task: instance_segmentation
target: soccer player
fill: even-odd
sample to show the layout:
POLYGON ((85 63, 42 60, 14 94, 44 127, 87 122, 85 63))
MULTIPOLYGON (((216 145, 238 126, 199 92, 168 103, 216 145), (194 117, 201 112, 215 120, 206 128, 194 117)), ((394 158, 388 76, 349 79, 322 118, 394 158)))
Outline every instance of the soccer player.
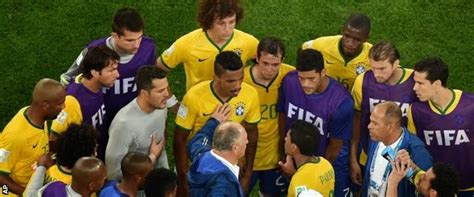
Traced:
POLYGON ((58 82, 54 80, 45 78, 36 83, 33 92, 31 105, 20 109, 5 127, 0 134, 0 185, 2 185, 2 194, 15 196, 22 194, 34 170, 32 166, 40 156, 47 153, 49 149, 48 138, 48 133, 46 121, 54 119, 64 107, 66 93, 62 85, 58 82))
POLYGON ((104 159, 106 143, 107 143, 107 132, 105 124, 106 114, 104 103, 104 97, 102 91, 102 87, 112 87, 119 75, 118 68, 119 55, 115 51, 103 45, 90 48, 81 63, 82 73, 74 78, 74 81, 69 84, 66 90, 67 95, 64 109, 52 123, 50 139, 54 142, 57 135, 61 135, 72 123, 78 124, 85 123, 90 125, 97 129, 99 133, 98 142, 98 157, 104 159))
POLYGON ((251 35, 236 29, 235 26, 240 22, 243 17, 243 10, 241 6, 240 0, 200 0, 199 3, 197 18, 200 28, 193 31, 183 36, 177 40, 166 50, 162 54, 157 60, 156 63, 159 67, 167 71, 182 63, 184 67, 186 78, 186 92, 193 86, 203 81, 212 80, 214 77, 213 65, 216 55, 223 51, 233 51, 238 54, 244 64, 250 59, 255 57, 258 40, 251 35))
MULTIPOLYGON (((387 180, 391 170, 391 160, 399 160, 404 165, 412 166, 412 162, 408 155, 412 158, 414 164, 424 170, 429 169, 432 165, 432 159, 430 154, 421 140, 417 137, 409 132, 406 128, 401 126, 402 114, 401 110, 397 104, 393 102, 383 102, 375 107, 370 116, 370 123, 368 127, 372 141, 369 146, 367 166, 365 170, 361 192, 361 196, 385 196, 387 187, 387 180)), ((415 188, 405 179, 398 187, 399 196, 414 196, 415 188)))
POLYGON ((100 195, 106 197, 129 196, 137 196, 137 194, 143 187, 145 183, 145 179, 148 174, 153 168, 152 159, 146 154, 135 152, 129 152, 122 158, 121 162, 121 173, 123 176, 120 181, 114 180, 110 182, 101 190, 100 195))
POLYGON ((121 159, 129 152, 137 152, 149 155, 155 167, 162 167, 169 168, 166 151, 164 147, 165 141, 166 120, 167 116, 166 101, 169 97, 167 89, 168 83, 165 72, 154 66, 145 66, 139 69, 135 78, 138 90, 138 96, 127 105, 119 111, 112 122, 109 131, 109 139, 106 151, 106 159, 108 175, 108 180, 120 180, 122 177, 120 165, 121 159))
POLYGON ((214 80, 202 82, 189 90, 184 97, 176 117, 176 129, 174 137, 174 150, 178 175, 178 192, 183 192, 187 191, 186 186, 187 155, 186 150, 186 144, 202 127, 210 117, 218 105, 227 103, 231 108, 231 113, 230 120, 239 123, 243 123, 247 131, 249 143, 247 149, 245 160, 246 160, 245 166, 241 166, 243 170, 241 181, 245 193, 247 191, 252 173, 252 168, 257 144, 258 132, 257 124, 260 120, 260 105, 257 91, 254 88, 243 81, 244 75, 244 69, 243 64, 240 58, 235 52, 229 51, 225 51, 217 55, 214 66, 215 75, 214 80))
POLYGON ((318 38, 314 40, 308 41, 303 44, 303 49, 311 48, 319 51, 322 53, 325 60, 325 66, 327 75, 335 79, 345 86, 344 87, 350 91, 357 75, 358 75, 371 68, 368 61, 368 52, 372 45, 367 42, 370 32, 371 25, 370 20, 366 15, 357 13, 349 16, 345 22, 342 31, 342 35, 328 36, 318 38))
POLYGON ((280 139, 278 125, 278 114, 276 111, 276 106, 278 97, 278 93, 283 77, 290 71, 295 69, 292 66, 282 63, 285 56, 285 48, 281 40, 274 38, 265 38, 260 41, 257 50, 257 64, 245 68, 244 73, 244 81, 256 89, 260 99, 260 104, 261 120, 258 124, 258 129, 259 133, 256 153, 250 191, 259 179, 260 191, 264 196, 278 196, 282 191, 286 191, 288 184, 286 180, 281 174, 278 169, 278 162, 280 159, 279 143, 280 139))
MULTIPOLYGON (((423 196, 430 197, 436 197, 440 196, 447 197, 455 197, 458 190, 459 183, 458 182, 458 174, 455 169, 448 165, 441 163, 436 163, 427 171, 419 170, 415 171, 411 181, 417 186, 417 192, 423 196)), ((387 193, 386 197, 397 197, 398 193, 397 188, 399 183, 405 178, 409 168, 406 166, 401 164, 401 162, 393 162, 392 165, 392 171, 388 179, 387 193)))
POLYGON ((403 127, 406 127, 406 120, 407 110, 410 104, 418 100, 412 88, 414 84, 412 69, 404 68, 400 66, 400 54, 396 47, 391 43, 382 41, 374 45, 369 52, 369 61, 372 69, 357 76, 352 91, 352 95, 354 103, 353 136, 351 142, 350 158, 351 166, 351 178, 353 182, 360 185, 362 180, 362 172, 359 163, 365 167, 368 146, 371 142, 369 135, 368 127, 370 120, 370 114, 375 106, 380 103, 386 101, 395 101, 401 108, 403 117, 401 122, 403 127), (359 162, 359 148, 362 147, 363 152, 359 162))
POLYGON ((415 133, 420 139, 426 143, 428 149, 433 155, 434 162, 442 162, 450 165, 460 172, 460 188, 458 196, 474 196, 474 169, 472 166, 474 163, 474 137, 472 131, 474 131, 474 95, 455 89, 450 89, 447 87, 448 71, 448 67, 444 61, 439 58, 428 58, 422 60, 415 64, 414 69, 414 76, 415 84, 413 88, 421 102, 413 103, 409 109, 408 116, 408 128, 415 133))
MULTIPOLYGON (((141 16, 135 9, 129 8, 121 8, 114 14, 112 22, 112 31, 111 36, 98 39, 91 42, 84 48, 67 72, 61 75, 61 82, 66 85, 72 82, 73 77, 81 73, 81 69, 79 66, 90 48, 95 46, 104 45, 118 53, 120 57, 118 71, 120 75, 113 85, 105 91, 104 100, 106 111, 109 118, 106 124, 106 130, 118 111, 134 99, 137 95, 137 88, 135 82, 135 76, 139 68, 145 65, 151 65, 155 64, 156 58, 156 45, 153 39, 144 35, 144 22, 141 16)), ((169 107, 175 105, 177 100, 170 99, 169 107)))
POLYGON ((313 49, 307 49, 298 52, 297 58, 296 71, 289 72, 283 80, 277 110, 281 113, 279 122, 281 130, 280 139, 287 134, 284 131, 297 120, 303 120, 312 124, 318 127, 321 138, 316 156, 323 156, 332 163, 336 173, 335 196, 345 196, 349 194, 349 185, 350 185, 348 156, 350 140, 352 131, 353 101, 348 91, 339 83, 326 75, 323 57, 321 53, 313 49))
POLYGON ((46 165, 39 165, 43 162, 38 158, 37 167, 28 184, 23 195, 26 196, 35 196, 40 188, 45 184, 55 181, 60 181, 67 184, 71 184, 72 179, 71 172, 73 167, 77 160, 83 157, 96 155, 97 139, 97 131, 90 125, 84 123, 80 125, 72 124, 68 128, 57 140, 55 144, 57 152, 55 153, 56 164, 49 167, 46 165))
POLYGON ((321 156, 315 156, 315 154, 318 150, 321 136, 319 134, 318 128, 314 125, 303 120, 297 120, 292 125, 286 135, 284 148, 287 156, 286 163, 280 163, 280 164, 285 172, 291 175, 292 174, 290 185, 288 189, 288 197, 296 197, 300 196, 301 192, 313 190, 324 196, 334 196, 335 174, 334 170, 330 162, 321 156), (296 164, 296 172, 294 172, 295 168, 294 164, 296 164))
POLYGON ((100 159, 93 157, 81 157, 75 164, 72 170, 72 180, 71 184, 66 184, 60 181, 55 181, 50 183, 46 185, 38 191, 38 197, 61 196, 91 196, 95 192, 99 191, 102 187, 106 179, 106 168, 104 163, 100 159))

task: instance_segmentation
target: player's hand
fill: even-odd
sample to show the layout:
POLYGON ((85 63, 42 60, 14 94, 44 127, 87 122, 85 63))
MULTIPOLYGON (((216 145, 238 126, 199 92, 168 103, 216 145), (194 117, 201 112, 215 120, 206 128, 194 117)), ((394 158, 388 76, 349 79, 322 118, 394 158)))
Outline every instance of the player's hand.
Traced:
POLYGON ((350 177, 353 183, 357 184, 358 185, 362 185, 362 174, 360 166, 358 162, 356 161, 351 161, 350 164, 350 177))
POLYGON ((41 155, 37 160, 37 164, 35 165, 39 166, 43 166, 47 169, 53 165, 54 165, 55 162, 48 153, 43 155, 41 155))
POLYGON ((158 143, 158 140, 155 134, 154 133, 151 137, 151 141, 149 151, 149 155, 152 160, 153 164, 156 161, 159 156, 160 156, 165 144, 165 141, 164 136, 158 143))
POLYGON ((284 163, 281 161, 278 162, 279 165, 281 169, 282 173, 284 173, 288 178, 293 176, 293 175, 296 171, 296 169, 294 165, 293 157, 289 155, 287 155, 286 158, 286 162, 284 163))
POLYGON ((221 123, 227 121, 230 116, 231 107, 230 107, 228 103, 226 103, 222 105, 218 105, 215 111, 212 115, 211 117, 214 118, 220 122, 218 123, 221 123))
MULTIPOLYGON (((398 151, 396 156, 395 160, 400 162, 403 165, 413 167, 414 164, 411 159, 409 153, 404 149, 402 149, 398 151)), ((412 168, 415 169, 417 168, 412 168)))
POLYGON ((395 186, 404 178, 410 168, 410 167, 399 160, 395 160, 391 162, 392 167, 392 171, 389 176, 388 181, 389 183, 394 185, 395 186))

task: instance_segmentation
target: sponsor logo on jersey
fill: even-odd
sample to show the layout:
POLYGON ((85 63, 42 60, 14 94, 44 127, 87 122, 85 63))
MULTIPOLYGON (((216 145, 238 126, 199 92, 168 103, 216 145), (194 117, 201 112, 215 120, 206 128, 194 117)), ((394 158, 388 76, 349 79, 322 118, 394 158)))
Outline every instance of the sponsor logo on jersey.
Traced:
POLYGON ((179 107, 177 114, 177 116, 183 119, 186 119, 188 111, 187 107, 183 104, 182 103, 179 107))
POLYGON ((11 153, 4 148, 0 148, 0 162, 6 162, 10 154, 11 153))
POLYGON ((469 136, 466 134, 470 132, 468 130, 461 129, 457 130, 423 130, 426 145, 430 146, 431 145, 446 146, 459 145, 470 142, 469 136))
POLYGON ((106 105, 102 104, 98 111, 91 117, 92 122, 92 126, 95 128, 98 126, 96 125, 101 125, 103 124, 106 111, 105 110, 105 106, 106 105))
POLYGON ((239 56, 241 56, 243 52, 243 49, 239 48, 233 48, 235 49, 231 50, 239 56))
POLYGON ((290 118, 295 118, 295 115, 298 120, 303 120, 314 125, 319 129, 320 133, 320 135, 324 135, 323 124, 323 119, 319 117, 318 117, 312 113, 289 102, 287 113, 287 117, 290 118))
POLYGON ((175 46, 173 43, 166 51, 165 49, 164 55, 168 57, 169 56, 172 54, 175 48, 175 46))
POLYGON ((366 71, 365 66, 366 65, 362 63, 358 63, 360 64, 357 64, 355 71, 357 75, 364 73, 366 71))
MULTIPOLYGON (((411 105, 408 103, 404 103, 393 101, 394 102, 399 106, 402 112, 402 116, 405 117, 407 117, 409 105, 411 105)), ((371 113, 376 105, 386 101, 387 100, 379 99, 369 98, 369 105, 370 111, 371 113)))
POLYGON ((113 91, 113 94, 117 95, 124 94, 137 91, 137 87, 135 81, 135 77, 126 77, 128 78, 124 78, 115 80, 114 86, 112 88, 102 89, 106 91, 103 91, 103 93, 107 93, 105 92, 108 91, 113 91))
POLYGON ((198 58, 198 62, 202 62, 207 60, 208 59, 210 58, 202 58, 204 59, 198 58))

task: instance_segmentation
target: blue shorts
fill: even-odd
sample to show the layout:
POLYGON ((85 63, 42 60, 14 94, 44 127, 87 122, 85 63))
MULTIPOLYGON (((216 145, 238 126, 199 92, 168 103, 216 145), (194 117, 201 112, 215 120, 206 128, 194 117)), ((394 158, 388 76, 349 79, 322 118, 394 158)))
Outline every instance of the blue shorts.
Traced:
POLYGON ((335 178, 335 183, 334 196, 337 197, 346 197, 351 196, 350 185, 351 187, 351 181, 349 175, 349 145, 350 145, 348 141, 344 141, 344 144, 339 153, 333 164, 336 180, 335 178))
POLYGON ((253 171, 250 187, 249 191, 252 191, 253 188, 256 184, 258 179, 259 183, 259 187, 260 193, 267 195, 276 196, 280 196, 287 193, 287 191, 289 184, 288 180, 282 175, 279 169, 270 169, 272 170, 253 171))

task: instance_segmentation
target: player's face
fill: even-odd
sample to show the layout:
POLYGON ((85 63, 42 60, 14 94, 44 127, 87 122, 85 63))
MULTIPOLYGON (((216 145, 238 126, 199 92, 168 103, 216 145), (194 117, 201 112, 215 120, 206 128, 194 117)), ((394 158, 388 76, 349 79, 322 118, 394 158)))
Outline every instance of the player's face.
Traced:
POLYGON ((119 76, 118 69, 118 61, 115 61, 113 60, 109 62, 109 65, 102 69, 99 74, 99 81, 102 86, 110 88, 111 87, 112 87, 119 76))
POLYGON ((45 118, 49 120, 51 119, 55 119, 65 106, 65 99, 66 93, 64 89, 62 87, 57 94, 55 98, 49 101, 45 102, 45 108, 46 116, 45 118))
POLYGON ((258 74, 262 79, 267 80, 272 80, 278 73, 282 60, 281 53, 277 56, 264 52, 262 52, 262 54, 257 59, 258 63, 256 66, 256 71, 260 74, 258 74))
POLYGON ((342 45, 343 53, 348 56, 354 56, 359 50, 361 46, 367 39, 367 32, 354 28, 350 26, 347 26, 343 29, 342 34, 342 45))
POLYGON ((428 73, 424 72, 419 72, 415 71, 414 74, 414 78, 415 84, 413 88, 416 94, 420 101, 427 101, 431 99, 435 94, 435 87, 434 83, 432 83, 426 78, 428 73))
POLYGON ((370 122, 368 126, 370 138, 374 141, 382 141, 387 138, 387 137, 389 133, 389 124, 387 124, 384 118, 384 116, 385 110, 380 107, 375 107, 373 111, 370 116, 370 122))
POLYGON ((380 61, 374 61, 373 59, 369 59, 369 62, 371 66, 371 68, 378 83, 386 83, 393 80, 395 69, 397 68, 398 64, 398 60, 397 60, 392 64, 388 59, 380 61))
POLYGON ((236 23, 236 15, 234 14, 233 16, 222 18, 218 18, 214 19, 213 23, 209 30, 209 33, 215 36, 217 40, 223 41, 224 39, 224 41, 228 40, 232 36, 236 23))
POLYGON ((432 181, 435 177, 435 175, 431 167, 426 173, 421 175, 419 182, 417 184, 417 190, 424 196, 429 196, 429 195, 431 188, 431 179, 432 181))
POLYGON ((240 69, 235 71, 233 71, 227 70, 219 76, 216 75, 215 78, 214 82, 220 89, 220 91, 224 94, 226 94, 222 96, 230 97, 234 97, 238 95, 241 89, 241 85, 243 81, 244 75, 243 68, 240 69))
POLYGON ((152 83, 154 88, 149 91, 147 91, 148 97, 148 101, 154 108, 158 109, 162 109, 166 107, 166 102, 169 97, 169 93, 167 89, 168 87, 168 82, 166 78, 162 78, 164 79, 153 79, 152 83))
POLYGON ((318 92, 322 83, 323 78, 325 74, 324 70, 319 73, 314 70, 310 71, 298 71, 298 77, 300 84, 304 91, 306 95, 312 94, 318 92))
POLYGON ((142 31, 138 32, 135 32, 129 31, 125 29, 123 33, 125 33, 123 35, 119 35, 113 31, 112 35, 112 39, 113 38, 115 42, 115 46, 120 53, 134 54, 138 51, 140 44, 142 40, 143 33, 142 31))

